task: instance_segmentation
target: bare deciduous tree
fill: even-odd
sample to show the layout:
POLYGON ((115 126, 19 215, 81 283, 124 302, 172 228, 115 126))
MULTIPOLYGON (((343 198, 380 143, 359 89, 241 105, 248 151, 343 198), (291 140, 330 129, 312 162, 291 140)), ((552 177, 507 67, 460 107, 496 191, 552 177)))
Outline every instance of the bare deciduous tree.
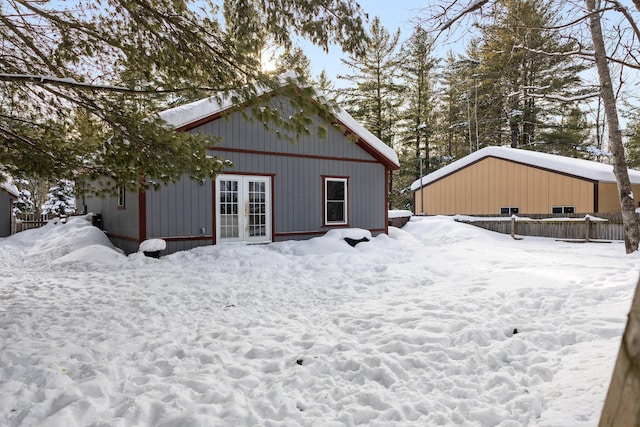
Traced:
POLYGON ((640 282, 639 280, 626 327, 621 343, 613 375, 600 419, 599 426, 614 426, 619 427, 640 425, 640 300, 640 282))
POLYGON ((640 240, 640 235, 633 196, 625 156, 614 91, 606 55, 606 51, 600 19, 600 12, 596 9, 595 0, 585 0, 589 11, 589 25, 594 48, 595 61, 600 82, 600 90, 605 112, 608 129, 608 138, 609 148, 612 154, 614 175, 615 174, 618 188, 623 219, 625 248, 627 253, 637 251, 640 240))

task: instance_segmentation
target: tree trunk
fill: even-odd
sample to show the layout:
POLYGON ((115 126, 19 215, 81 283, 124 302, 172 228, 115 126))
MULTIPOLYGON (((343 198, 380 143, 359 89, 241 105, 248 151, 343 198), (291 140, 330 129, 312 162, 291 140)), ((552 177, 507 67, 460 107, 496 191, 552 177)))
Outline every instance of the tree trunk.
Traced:
POLYGON ((420 118, 416 118, 416 138, 415 142, 416 156, 415 154, 416 160, 416 179, 421 178, 422 168, 421 160, 420 143, 420 131, 421 133, 420 124, 421 126, 420 118))
POLYGON ((520 135, 519 129, 519 125, 513 118, 510 122, 510 135, 511 147, 514 148, 518 148, 519 137, 520 135))
POLYGON ((600 87, 608 129, 608 136, 609 148, 612 154, 614 174, 616 178, 620 199, 624 231, 625 248, 627 253, 637 251, 640 239, 640 231, 638 224, 629 176, 625 158, 621 131, 619 125, 616 102, 606 56, 606 52, 600 20, 600 15, 595 6, 595 0, 586 0, 587 7, 590 12, 589 23, 594 47, 595 57, 600 83, 600 87))
POLYGON ((611 381, 599 423, 600 427, 610 426, 622 427, 640 425, 640 302, 640 281, 639 281, 628 318, 611 381))

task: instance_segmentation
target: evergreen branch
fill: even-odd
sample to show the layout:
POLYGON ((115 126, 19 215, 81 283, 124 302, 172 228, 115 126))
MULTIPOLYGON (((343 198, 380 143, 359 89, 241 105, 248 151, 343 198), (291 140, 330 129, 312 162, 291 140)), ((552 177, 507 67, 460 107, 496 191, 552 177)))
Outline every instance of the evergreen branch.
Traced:
MULTIPOLYGON (((189 87, 184 87, 168 89, 137 89, 111 85, 104 85, 89 83, 79 82, 71 78, 62 78, 40 75, 0 73, 0 81, 17 82, 23 82, 32 83, 40 85, 45 85, 50 84, 58 86, 64 86, 84 90, 102 91, 111 92, 133 94, 163 94, 178 93, 188 91, 194 88, 189 87)), ((197 87, 201 90, 218 92, 222 90, 210 87, 197 87)))
MULTIPOLYGON (((235 62, 228 58, 228 55, 217 47, 206 41, 206 39, 198 37, 196 33, 178 20, 171 22, 178 30, 184 34, 188 34, 197 38, 201 44, 212 52, 216 56, 217 60, 221 61, 244 77, 252 80, 254 76, 246 71, 235 62)), ((129 11, 130 17, 140 25, 160 39, 164 38, 164 36, 151 28, 148 24, 148 21, 134 14, 131 13, 129 2, 121 0, 120 4, 129 11)), ((166 17, 160 13, 146 1, 139 1, 135 3, 138 7, 142 7, 145 11, 156 18, 160 22, 166 21, 166 17)), ((204 34, 220 42, 218 35, 204 30, 204 34)))
POLYGON ((37 144, 23 136, 16 133, 11 130, 11 129, 4 126, 0 126, 0 131, 6 135, 10 136, 13 140, 24 144, 41 153, 55 161, 61 162, 62 160, 51 153, 38 146, 37 144))
MULTIPOLYGON (((116 46, 113 41, 108 39, 99 32, 82 23, 62 19, 57 15, 31 5, 30 2, 23 0, 16 0, 21 4, 30 10, 35 14, 53 22, 59 27, 68 27, 87 35, 112 47, 121 49, 121 46, 116 46)), ((204 38, 200 38, 189 28, 177 20, 172 23, 184 34, 188 34, 197 38, 207 48, 212 51, 212 53, 218 60, 223 62, 243 76, 249 78, 254 77, 238 66, 236 62, 228 58, 229 55, 207 42, 204 38)), ((153 30, 146 20, 131 11, 131 2, 120 0, 120 5, 126 9, 129 13, 130 18, 140 25, 160 40, 165 39, 165 36, 153 30)), ((167 22, 167 17, 158 12, 158 10, 150 5, 145 1, 134 2, 133 7, 141 7, 159 22, 167 22)), ((122 92, 143 94, 156 93, 174 93, 188 90, 191 88, 182 88, 164 91, 160 90, 141 90, 137 91, 129 88, 120 88, 118 91, 122 92)), ((204 30, 204 34, 220 41, 218 36, 204 30)), ((205 88, 198 89, 220 91, 223 89, 205 88)))
POLYGON ((54 12, 52 13, 43 9, 33 6, 30 1, 20 0, 15 1, 30 10, 36 15, 55 23, 58 28, 62 28, 67 27, 87 35, 95 38, 95 39, 106 43, 112 46, 112 43, 98 32, 94 30, 86 23, 81 23, 70 20, 63 20, 57 15, 64 15, 69 11, 59 12, 54 12))
POLYGON ((32 39, 18 29, 15 25, 11 20, 7 19, 0 13, 0 21, 22 41, 51 71, 56 70, 56 68, 50 61, 48 57, 35 46, 32 39))

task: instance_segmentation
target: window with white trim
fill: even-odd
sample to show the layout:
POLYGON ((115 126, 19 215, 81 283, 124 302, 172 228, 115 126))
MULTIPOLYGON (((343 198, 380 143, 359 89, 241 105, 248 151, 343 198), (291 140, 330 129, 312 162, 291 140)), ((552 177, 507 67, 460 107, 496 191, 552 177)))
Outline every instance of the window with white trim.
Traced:
POLYGON ((575 213, 575 207, 573 206, 552 206, 551 210, 553 214, 571 214, 575 213))
POLYGON ((324 219, 325 225, 343 225, 348 223, 348 202, 347 198, 348 192, 348 178, 342 178, 324 177, 324 219))

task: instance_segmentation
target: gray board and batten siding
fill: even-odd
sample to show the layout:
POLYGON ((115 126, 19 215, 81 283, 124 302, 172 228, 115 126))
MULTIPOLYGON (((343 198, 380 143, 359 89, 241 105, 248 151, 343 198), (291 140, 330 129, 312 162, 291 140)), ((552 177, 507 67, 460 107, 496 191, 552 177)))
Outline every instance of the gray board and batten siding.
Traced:
POLYGON ((12 209, 12 204, 16 197, 7 191, 0 187, 0 237, 8 237, 11 233, 12 209))
MULTIPOLYGON (((225 169, 223 174, 267 177, 271 185, 270 241, 306 239, 319 236, 333 228, 348 227, 367 229, 374 235, 387 231, 387 166, 359 144, 349 139, 340 129, 316 116, 309 136, 302 136, 294 143, 279 137, 273 129, 265 129, 263 124, 255 120, 247 120, 240 110, 225 115, 217 115, 190 126, 178 127, 178 131, 197 132, 219 137, 219 142, 209 150, 210 154, 232 161, 233 167, 225 169), (347 225, 324 226, 324 177, 347 179, 347 225), (318 138, 315 126, 323 126, 328 130, 325 138, 318 138)), ((216 181, 208 179, 200 182, 185 177, 178 182, 162 186, 159 190, 150 190, 139 195, 127 191, 125 207, 117 208, 117 199, 105 198, 99 206, 87 203, 90 211, 102 213, 104 227, 114 243, 128 253, 136 251, 139 242, 145 239, 161 238, 167 241, 165 254, 216 243, 216 181)), ((250 108, 243 111, 250 116, 250 108)), ((278 108, 283 108, 284 103, 278 103, 278 108)))
MULTIPOLYGON (((327 137, 320 139, 313 133, 293 143, 278 137, 273 131, 265 131, 264 126, 256 121, 247 121, 239 111, 227 116, 212 120, 188 131, 220 136, 222 140, 209 152, 233 163, 233 167, 223 171, 230 174, 272 176, 272 191, 273 241, 311 238, 322 234, 332 227, 323 227, 323 176, 348 177, 348 214, 349 226, 368 229, 377 234, 384 231, 386 222, 385 167, 355 143, 347 139, 340 131, 316 118, 316 126, 327 126, 327 137)), ((148 237, 166 238, 168 242, 167 253, 215 243, 214 208, 214 183, 210 181, 201 183, 184 179, 161 190, 147 192, 146 220, 148 237), (179 239, 183 236, 199 236, 194 238, 179 239)))
POLYGON ((102 229, 106 232, 113 244, 128 253, 132 253, 138 251, 140 234, 139 221, 140 216, 139 203, 139 194, 136 192, 126 191, 123 207, 119 205, 119 197, 112 195, 106 195, 102 197, 86 197, 85 201, 86 207, 86 211, 101 215, 102 229))
POLYGON ((162 238, 167 240, 167 253, 191 249, 198 246, 214 244, 213 197, 213 183, 210 179, 198 182, 185 177, 176 183, 171 183, 158 190, 151 190, 146 192, 146 238, 162 238))

